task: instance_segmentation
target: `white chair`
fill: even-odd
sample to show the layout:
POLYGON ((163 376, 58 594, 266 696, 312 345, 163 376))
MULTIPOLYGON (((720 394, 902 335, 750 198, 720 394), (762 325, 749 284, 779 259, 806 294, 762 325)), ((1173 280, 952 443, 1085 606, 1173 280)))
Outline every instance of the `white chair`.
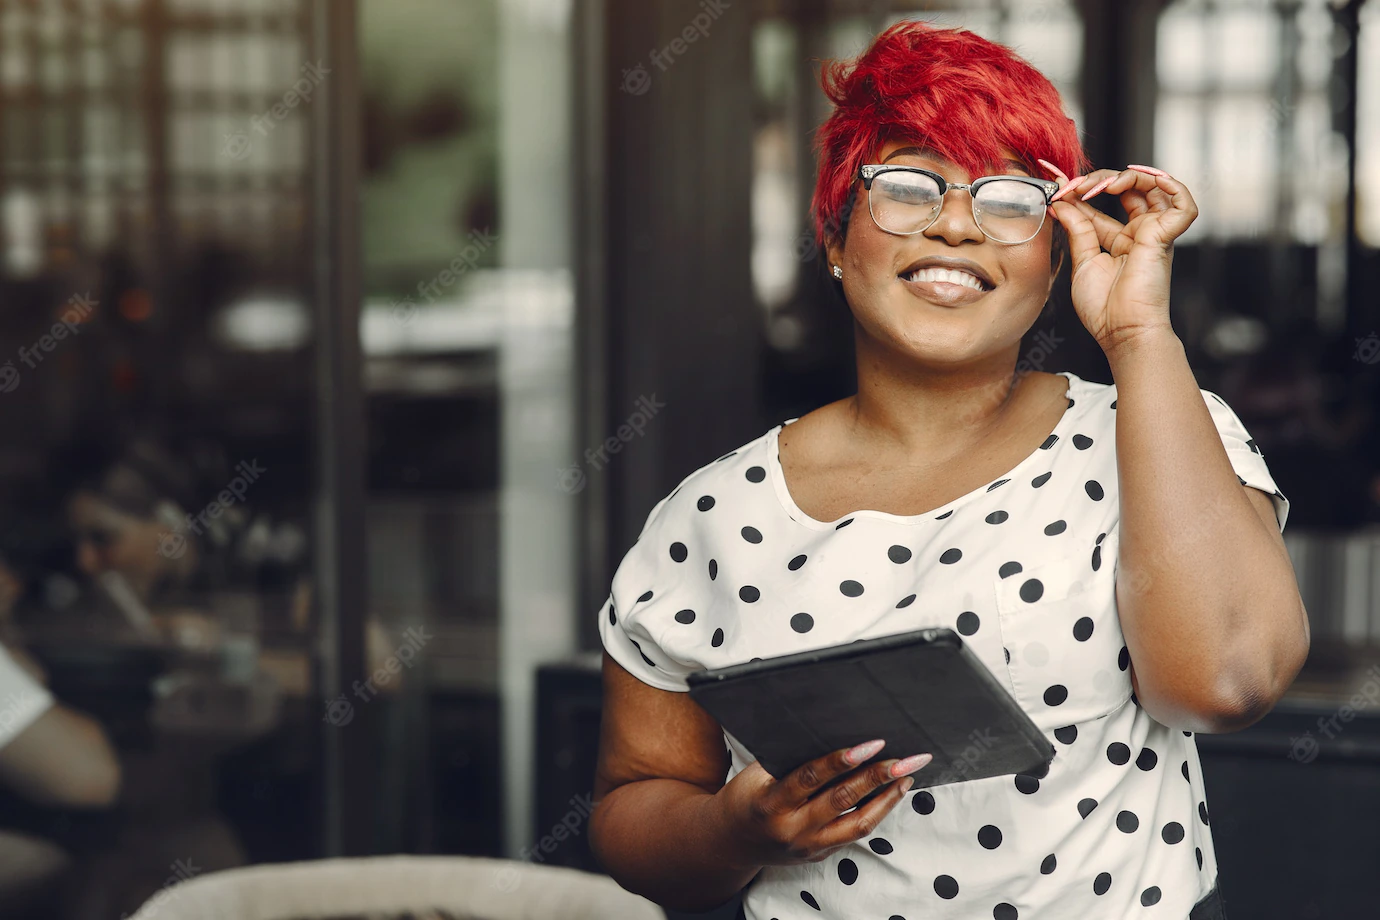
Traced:
POLYGON ((623 889, 609 877, 567 868, 500 859, 444 856, 388 856, 249 866, 195 877, 159 890, 136 912, 130 920, 298 920, 439 910, 466 920, 667 920, 664 912, 652 902, 623 889))

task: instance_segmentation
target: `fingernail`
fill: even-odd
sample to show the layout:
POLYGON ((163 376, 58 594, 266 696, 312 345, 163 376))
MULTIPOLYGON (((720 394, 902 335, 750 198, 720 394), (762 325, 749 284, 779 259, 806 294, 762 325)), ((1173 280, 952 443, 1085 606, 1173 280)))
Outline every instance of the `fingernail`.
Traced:
POLYGON ((1087 201, 1101 192, 1117 177, 1113 176, 1103 180, 1086 194, 1082 198, 1083 201, 1087 201))
POLYGON ((909 757, 899 761, 892 765, 890 772, 893 777, 900 777, 917 771, 929 763, 932 759, 932 754, 926 753, 909 757))
POLYGON ((1154 176, 1163 177, 1167 177, 1169 174, 1161 170, 1152 167, 1141 165, 1130 164, 1127 168, 1147 173, 1154 176))
POLYGON ((1060 200, 1065 195, 1077 187, 1086 177, 1084 176, 1079 176, 1069 180, 1067 184, 1052 197, 1051 202, 1060 200))
POLYGON ((859 745, 849 750, 846 755, 846 760, 853 764, 859 763, 873 756, 882 750, 885 744, 884 739, 877 739, 859 745))
POLYGON ((908 776, 900 780, 899 785, 900 790, 903 795, 910 790, 910 789, 914 784, 914 779, 908 776))
POLYGON ((1038 162, 1052 173, 1066 180, 1069 178, 1058 167, 1046 160, 1042 159, 1037 159, 1038 162))

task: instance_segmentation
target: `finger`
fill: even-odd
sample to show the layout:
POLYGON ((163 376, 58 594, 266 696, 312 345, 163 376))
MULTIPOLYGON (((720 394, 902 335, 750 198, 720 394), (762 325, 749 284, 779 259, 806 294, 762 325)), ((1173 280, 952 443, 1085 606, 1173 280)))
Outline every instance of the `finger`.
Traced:
POLYGON ((902 800, 913 784, 913 778, 907 775, 892 782, 890 787, 863 806, 848 814, 839 816, 819 830, 817 837, 817 847, 834 847, 847 845, 871 834, 891 810, 902 800))
POLYGON ((1068 181, 1056 194, 1051 197, 1051 204, 1060 200, 1071 192, 1075 190, 1082 181, 1084 177, 1080 176, 1068 181))
POLYGON ((1070 181, 1068 176, 1056 166, 1048 161, 1043 159, 1037 159, 1037 162, 1058 178, 1066 182, 1070 181))
POLYGON ((783 804, 792 808, 797 808, 805 804, 812 795, 838 777, 853 770, 880 752, 886 743, 883 739, 876 739, 850 748, 840 749, 808 762, 792 771, 769 792, 769 797, 777 800, 775 804, 783 804))
POLYGON ((1127 226, 1114 217, 1099 210, 1089 203, 1080 201, 1067 202, 1084 212, 1094 226, 1100 248, 1114 255, 1122 254, 1118 250, 1127 250, 1133 240, 1127 232, 1127 226))
POLYGON ((902 777, 915 773, 931 762, 933 755, 926 753, 908 757, 903 760, 887 760, 861 768, 835 785, 823 790, 813 797, 807 810, 811 826, 823 827, 845 812, 856 807, 862 799, 876 789, 902 777))
POLYGON ((1159 217, 1159 223, 1167 238, 1163 241, 1168 245, 1189 227, 1198 215, 1198 208, 1194 199, 1185 186, 1175 178, 1166 174, 1153 177, 1155 186, 1170 196, 1170 208, 1159 217))
MULTIPOLYGON (((1102 249, 1096 227, 1092 219, 1083 208, 1076 206, 1074 202, 1062 201, 1054 206, 1056 217, 1065 228, 1068 234, 1070 254, 1073 270, 1077 271, 1085 263, 1101 254, 1102 249)), ((1097 210, 1088 206, 1084 206, 1089 210, 1097 210)))

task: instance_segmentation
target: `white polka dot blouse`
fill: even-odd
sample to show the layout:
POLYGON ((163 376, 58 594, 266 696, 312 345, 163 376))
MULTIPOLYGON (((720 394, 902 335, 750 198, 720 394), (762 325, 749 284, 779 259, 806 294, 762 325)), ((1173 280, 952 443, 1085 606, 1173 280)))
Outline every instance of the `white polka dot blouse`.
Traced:
MULTIPOLYGON (((765 868, 742 893, 746 920, 842 918, 889 920, 1066 920, 1070 918, 1183 917, 1214 888, 1217 870, 1203 780, 1194 737, 1158 723, 1136 704, 1115 598, 1119 513, 1115 435, 1116 389, 1066 372, 1068 405, 1053 434, 1004 476, 924 515, 902 516, 862 509, 834 521, 816 521, 796 507, 784 482, 776 444, 783 424, 690 474, 654 507, 613 577, 609 601, 597 614, 606 651, 639 680, 667 691, 685 691, 687 673, 926 627, 954 629, 1056 746, 1054 761, 1041 773, 954 782, 909 792, 870 835, 815 864, 765 868)), ((1241 420, 1216 393, 1201 391, 1240 482, 1271 494, 1281 531, 1290 507, 1241 420)), ((754 758, 725 732, 733 777, 754 758)), ((923 752, 884 750, 883 758, 923 752)))

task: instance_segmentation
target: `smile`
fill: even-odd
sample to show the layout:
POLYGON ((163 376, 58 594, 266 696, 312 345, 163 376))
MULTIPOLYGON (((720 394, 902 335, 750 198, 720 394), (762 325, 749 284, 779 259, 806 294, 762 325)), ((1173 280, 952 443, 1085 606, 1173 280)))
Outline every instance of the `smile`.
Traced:
POLYGON ((913 295, 940 306, 955 307, 968 305, 979 300, 995 287, 989 280, 964 269, 930 264, 913 268, 897 276, 913 295))

